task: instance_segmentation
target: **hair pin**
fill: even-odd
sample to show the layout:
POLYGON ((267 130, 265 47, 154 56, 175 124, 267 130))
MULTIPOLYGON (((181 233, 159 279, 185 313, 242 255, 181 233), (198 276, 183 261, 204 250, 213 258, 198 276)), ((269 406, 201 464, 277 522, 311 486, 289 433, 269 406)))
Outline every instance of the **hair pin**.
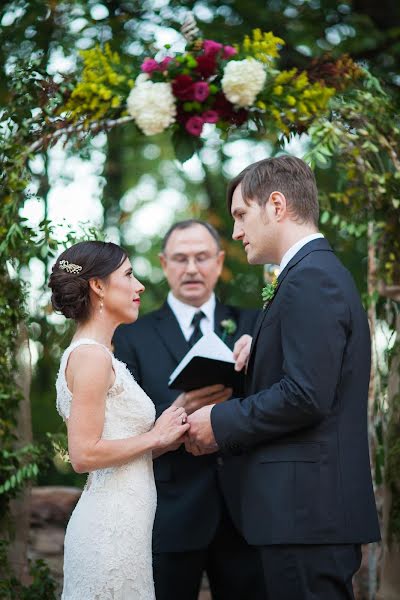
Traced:
POLYGON ((63 260, 59 261, 59 268, 63 270, 66 270, 68 273, 75 274, 79 273, 82 269, 82 266, 75 264, 71 263, 70 264, 68 260, 63 260))

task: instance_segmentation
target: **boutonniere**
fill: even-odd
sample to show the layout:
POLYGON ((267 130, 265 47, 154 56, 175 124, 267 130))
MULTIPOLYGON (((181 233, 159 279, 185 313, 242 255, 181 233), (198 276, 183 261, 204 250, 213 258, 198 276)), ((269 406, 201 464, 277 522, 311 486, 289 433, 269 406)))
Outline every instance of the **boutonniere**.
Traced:
POLYGON ((262 299, 264 303, 263 305, 263 309, 265 309, 271 301, 273 298, 276 292, 276 290, 278 286, 278 281, 277 277, 274 277, 272 281, 270 283, 266 284, 262 290, 262 299))
POLYGON ((220 322, 220 325, 223 331, 221 339, 224 341, 228 335, 232 335, 236 332, 237 326, 237 325, 234 320, 230 319, 225 319, 220 322))

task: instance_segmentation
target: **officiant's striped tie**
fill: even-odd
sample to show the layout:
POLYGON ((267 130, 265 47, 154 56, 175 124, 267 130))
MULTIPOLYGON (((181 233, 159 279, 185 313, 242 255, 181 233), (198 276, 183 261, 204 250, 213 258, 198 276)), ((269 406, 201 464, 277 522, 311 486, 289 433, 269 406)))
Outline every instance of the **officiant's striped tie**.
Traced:
POLYGON ((201 330, 200 325, 201 320, 205 317, 205 314, 201 311, 199 311, 194 314, 191 324, 194 328, 194 329, 188 341, 188 342, 191 348, 203 335, 203 334, 201 330))

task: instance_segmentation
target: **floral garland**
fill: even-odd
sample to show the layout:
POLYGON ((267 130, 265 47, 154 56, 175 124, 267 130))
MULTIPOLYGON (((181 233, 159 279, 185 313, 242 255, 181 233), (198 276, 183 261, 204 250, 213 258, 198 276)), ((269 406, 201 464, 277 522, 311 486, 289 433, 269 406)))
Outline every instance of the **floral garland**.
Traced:
POLYGON ((69 121, 89 123, 101 118, 112 118, 129 115, 145 136, 153 136, 170 128, 174 133, 175 148, 182 139, 192 139, 192 143, 179 158, 183 160, 192 154, 207 122, 226 132, 245 124, 260 131, 278 132, 288 137, 292 133, 304 131, 317 118, 326 112, 332 96, 359 76, 362 72, 347 56, 329 64, 330 69, 324 68, 319 77, 316 65, 309 71, 279 70, 275 64, 284 41, 270 32, 266 33, 256 29, 239 44, 233 46, 202 38, 189 41, 184 52, 158 59, 149 56, 141 63, 141 73, 135 75, 126 66, 122 66, 119 55, 106 45, 104 50, 98 47, 82 52, 83 66, 82 77, 73 89, 66 103, 59 110, 69 121))

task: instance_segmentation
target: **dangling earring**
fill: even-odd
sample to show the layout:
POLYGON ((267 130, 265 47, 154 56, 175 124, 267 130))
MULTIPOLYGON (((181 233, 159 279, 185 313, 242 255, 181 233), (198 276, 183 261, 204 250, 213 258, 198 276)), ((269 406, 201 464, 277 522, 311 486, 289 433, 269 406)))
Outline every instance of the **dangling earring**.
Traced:
POLYGON ((103 298, 101 297, 99 309, 99 312, 102 313, 103 309, 103 298))

